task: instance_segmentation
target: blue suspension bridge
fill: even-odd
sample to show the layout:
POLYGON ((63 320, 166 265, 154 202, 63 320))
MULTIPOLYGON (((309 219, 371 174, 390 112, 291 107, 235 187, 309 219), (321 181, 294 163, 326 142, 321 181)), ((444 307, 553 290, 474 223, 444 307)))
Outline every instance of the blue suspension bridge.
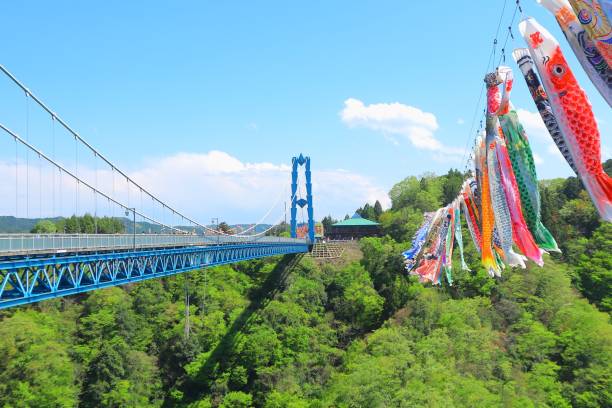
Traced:
MULTIPOLYGON (((307 252, 314 241, 314 225, 310 159, 301 154, 292 159, 290 210, 290 237, 273 236, 279 233, 278 222, 260 232, 258 228, 274 207, 257 223, 238 233, 229 233, 197 221, 167 203, 142 186, 81 136, 1 64, 0 70, 8 80, 7 84, 25 99, 25 118, 21 134, 0 119, 0 130, 15 147, 15 156, 13 164, 0 154, 0 168, 9 169, 15 180, 6 180, 8 171, 0 174, 3 179, 0 186, 4 212, 14 192, 14 217, 24 213, 30 219, 37 199, 40 217, 45 218, 92 213, 95 226, 92 234, 49 234, 27 233, 0 234, 0 309, 93 290, 177 274, 203 268, 266 257, 307 252), (119 234, 98 233, 98 216, 116 218, 117 212, 132 222, 131 233, 119 234), (56 133, 61 133, 74 146, 72 163, 68 164, 71 147, 57 150, 56 133), (50 125, 46 128, 34 124, 32 105, 50 125), (302 210, 302 223, 308 226, 307 236, 298 238, 298 210, 302 210), (42 133, 40 144, 52 145, 48 153, 35 145, 36 132, 42 133), (84 170, 79 165, 79 159, 89 164, 94 163, 96 171, 84 170), (150 230, 137 232, 137 219, 150 230), (50 202, 51 209, 43 215, 43 207, 50 202), (303 220, 305 208, 307 213, 307 225, 303 220), (13 192, 8 192, 10 183, 14 186, 13 192)), ((15 104, 0 106, 5 113, 18 110, 15 104)))

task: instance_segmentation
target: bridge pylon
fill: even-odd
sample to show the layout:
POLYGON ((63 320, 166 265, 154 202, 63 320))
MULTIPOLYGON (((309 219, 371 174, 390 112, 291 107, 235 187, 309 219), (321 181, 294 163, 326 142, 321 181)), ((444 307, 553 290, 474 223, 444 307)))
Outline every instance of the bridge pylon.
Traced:
POLYGON ((303 208, 303 207, 307 206, 308 221, 308 237, 312 244, 315 240, 315 231, 313 209, 312 189, 310 163, 310 157, 301 154, 297 157, 292 157, 292 173, 291 196, 291 213, 290 230, 292 238, 297 238, 297 207, 303 208), (305 166, 305 175, 306 199, 297 197, 298 185, 298 167, 305 166))

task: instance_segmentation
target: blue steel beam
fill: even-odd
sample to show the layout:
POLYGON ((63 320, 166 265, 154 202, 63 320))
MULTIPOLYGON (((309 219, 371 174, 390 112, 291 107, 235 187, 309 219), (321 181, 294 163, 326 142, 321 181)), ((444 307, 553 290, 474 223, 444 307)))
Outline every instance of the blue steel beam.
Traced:
POLYGON ((308 223, 308 238, 311 242, 315 242, 315 235, 314 220, 313 205, 310 157, 304 157, 302 153, 297 157, 293 157, 292 162, 292 178, 291 189, 292 193, 291 206, 291 210, 290 233, 292 238, 297 238, 297 206, 303 207, 307 205, 308 223), (297 199, 297 190, 298 168, 302 166, 305 166, 306 199, 297 199))
POLYGON ((71 255, 20 259, 0 262, 0 309, 11 307, 93 290, 177 274, 198 269, 265 257, 305 252, 309 250, 307 242, 280 242, 209 246, 193 246, 178 248, 71 255))

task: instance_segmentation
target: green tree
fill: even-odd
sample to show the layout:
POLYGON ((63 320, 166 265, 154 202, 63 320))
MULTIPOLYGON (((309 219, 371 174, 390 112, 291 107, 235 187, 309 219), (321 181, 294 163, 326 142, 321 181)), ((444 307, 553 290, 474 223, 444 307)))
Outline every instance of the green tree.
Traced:
POLYGON ((119 395, 119 391, 125 393, 124 387, 118 388, 120 380, 126 375, 121 352, 127 353, 127 347, 124 342, 118 340, 111 344, 104 342, 101 344, 101 348, 90 364, 85 376, 83 383, 83 391, 80 398, 81 404, 84 407, 117 406, 125 399, 125 395, 119 395))
POLYGON ((238 391, 234 391, 236 392, 231 392, 227 394, 224 398, 220 408, 248 408, 252 407, 252 396, 246 393, 238 391))
POLYGON ((465 177, 460 171, 455 169, 451 169, 444 177, 442 188, 442 201, 444 204, 448 204, 452 202, 457 196, 460 190, 463 183, 465 177))
POLYGON ((610 254, 610 248, 612 248, 612 225, 609 223, 604 223, 595 231, 591 239, 589 239, 581 252, 576 268, 576 272, 579 278, 579 287, 588 298, 600 306, 602 310, 612 312, 612 254, 610 254))
POLYGON ((374 209, 375 219, 378 220, 380 216, 383 212, 383 209, 381 203, 378 201, 380 200, 376 200, 374 207, 374 209))
POLYGON ((125 233, 126 230, 125 225, 121 220, 122 219, 108 217, 104 217, 98 220, 98 232, 104 234, 108 234, 125 233))
MULTIPOLYGON (((611 226, 599 220, 591 201, 577 179, 541 180, 542 218, 564 250, 562 254, 545 254, 545 267, 505 268, 500 278, 491 278, 480 265, 480 256, 463 224, 465 255, 471 271, 460 271, 456 250, 453 260, 454 286, 423 284, 405 272, 402 254, 422 220, 423 212, 437 209, 453 197, 461 175, 455 169, 441 177, 428 174, 406 178, 391 189, 392 208, 384 212, 378 202, 358 210, 379 219, 386 237, 361 239, 359 249, 349 248, 340 259, 323 263, 308 257, 273 257, 212 268, 44 302, 0 312, 0 406, 128 406, 163 406, 207 407, 220 406, 303 407, 420 406, 589 407, 612 406, 612 327, 610 323, 610 269, 611 226)), ((110 233, 124 232, 124 219, 86 216, 57 221, 59 231, 89 232, 110 233)), ((7 277, 5 286, 10 291, 13 282, 7 277)))
POLYGON ((372 328, 378 323, 382 313, 384 300, 376 291, 366 270, 360 265, 355 262, 345 267, 335 271, 335 275, 331 286, 328 291, 332 305, 338 317, 350 323, 355 330, 364 331, 372 328))
POLYGON ((332 215, 328 215, 323 218, 321 222, 323 226, 324 232, 327 234, 330 230, 332 225, 338 221, 334 219, 330 216, 332 215))
POLYGON ((135 407, 156 406, 160 405, 159 397, 160 383, 157 377, 157 369, 151 358, 142 352, 130 350, 126 343, 120 338, 115 337, 109 342, 102 343, 101 348, 89 365, 83 383, 83 391, 80 399, 82 407, 135 407))
POLYGON ((26 406, 31 407, 73 407, 77 405, 76 368, 70 358, 70 332, 66 330, 61 321, 51 313, 43 313, 32 310, 26 310, 15 313, 12 317, 3 320, 0 329, 0 405, 8 407, 26 406))
POLYGON ((407 298, 406 283, 406 279, 402 274, 398 275, 398 271, 402 271, 404 268, 403 258, 401 254, 402 250, 402 246, 388 238, 381 238, 369 237, 361 240, 361 249, 364 255, 361 262, 371 278, 375 289, 385 299, 384 308, 384 318, 388 317, 398 309, 403 306, 407 298))
POLYGON ((31 233, 44 234, 52 234, 57 232, 57 228, 55 223, 49 220, 40 220, 36 224, 31 231, 31 233))
POLYGON ((93 234, 97 232, 96 230, 97 224, 97 220, 89 214, 85 214, 80 220, 79 224, 80 226, 80 232, 86 234, 93 234))
POLYGON ((232 232, 232 230, 230 226, 225 222, 222 222, 218 224, 217 229, 219 231, 227 234, 232 232))
POLYGON ((603 164, 604 171, 610 176, 612 176, 612 159, 607 159, 603 164))
MULTIPOLYGON (((77 352, 85 367, 85 375, 81 396, 81 404, 86 407, 103 406, 127 406, 134 407, 159 405, 161 385, 155 359, 144 353, 153 338, 153 328, 145 323, 143 317, 135 312, 132 306, 132 298, 122 289, 115 287, 94 292, 85 301, 78 334, 80 342, 77 352)), ((140 304, 141 310, 150 310, 155 306, 140 304)))
POLYGON ((69 218, 64 220, 64 232, 68 234, 77 234, 81 232, 80 221, 79 223, 79 218, 74 215, 69 218))
POLYGON ((310 406, 308 402, 300 397, 296 395, 289 393, 276 391, 272 391, 268 396, 265 403, 264 408, 306 408, 310 406))

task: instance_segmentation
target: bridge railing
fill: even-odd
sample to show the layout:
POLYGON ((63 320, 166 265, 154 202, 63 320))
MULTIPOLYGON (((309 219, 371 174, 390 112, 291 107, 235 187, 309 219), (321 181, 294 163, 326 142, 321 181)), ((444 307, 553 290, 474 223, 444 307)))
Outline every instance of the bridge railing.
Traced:
POLYGON ((207 245, 217 245, 247 243, 306 243, 306 240, 281 237, 267 236, 260 237, 236 236, 156 234, 30 234, 0 234, 0 255, 13 253, 34 252, 67 252, 83 250, 123 249, 174 246, 207 245))

